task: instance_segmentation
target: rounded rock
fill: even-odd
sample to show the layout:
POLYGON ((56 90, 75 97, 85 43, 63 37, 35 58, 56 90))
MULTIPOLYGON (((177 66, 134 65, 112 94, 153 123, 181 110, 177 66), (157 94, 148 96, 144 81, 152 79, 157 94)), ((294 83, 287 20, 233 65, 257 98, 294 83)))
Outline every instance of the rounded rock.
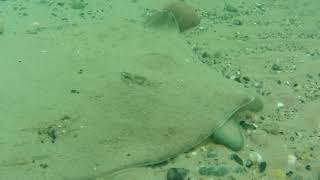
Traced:
POLYGON ((170 168, 167 173, 167 180, 184 180, 186 177, 189 171, 190 170, 188 170, 184 168, 170 168))
POLYGON ((168 4, 164 7, 164 10, 168 11, 173 14, 174 17, 178 25, 181 32, 196 26, 200 23, 200 17, 198 16, 193 8, 184 2, 180 1, 176 1, 168 4))

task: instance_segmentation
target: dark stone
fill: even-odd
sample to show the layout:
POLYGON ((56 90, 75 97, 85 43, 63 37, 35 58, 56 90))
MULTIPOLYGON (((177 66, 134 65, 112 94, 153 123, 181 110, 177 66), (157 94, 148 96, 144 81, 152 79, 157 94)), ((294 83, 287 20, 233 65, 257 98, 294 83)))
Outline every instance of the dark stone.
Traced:
POLYGON ((311 169, 311 165, 306 165, 305 168, 306 170, 310 171, 311 169))
POLYGON ((248 123, 244 121, 240 121, 240 125, 243 129, 250 130, 256 130, 256 126, 255 126, 252 124, 248 123))
POLYGON ((260 173, 264 172, 267 166, 267 164, 264 160, 263 162, 261 162, 258 164, 258 168, 260 173))
MULTIPOLYGON (((55 127, 53 126, 49 126, 44 128, 39 129, 37 133, 38 133, 38 135, 48 138, 53 143, 55 143, 57 138, 57 132, 55 127)), ((44 143, 44 141, 42 138, 41 143, 44 143)))
POLYGON ((280 84, 282 83, 281 80, 277 80, 277 83, 280 84))
POLYGON ((271 68, 272 70, 277 71, 281 71, 282 70, 281 66, 277 64, 273 64, 271 68))
POLYGON ((185 180, 186 177, 189 172, 190 171, 184 168, 170 168, 167 173, 167 180, 185 180))
POLYGON ((286 174, 286 176, 291 177, 293 175, 293 171, 288 171, 286 174))
POLYGON ((243 165, 243 160, 236 154, 231 154, 230 158, 232 159, 230 160, 233 160, 238 163, 238 164, 243 165))
POLYGON ((240 77, 236 77, 234 80, 237 82, 241 83, 241 78, 240 77))
POLYGON ((246 76, 245 77, 244 75, 243 80, 247 82, 250 81, 250 78, 246 76))
POLYGON ((56 143, 55 142, 57 138, 56 129, 54 128, 49 128, 47 132, 47 134, 50 138, 52 143, 56 143))
POLYGON ((65 115, 61 118, 59 119, 63 121, 64 121, 72 119, 71 118, 71 117, 67 115, 65 115))
POLYGON ((77 90, 73 89, 69 91, 71 92, 70 93, 76 94, 80 94, 81 93, 77 90))
POLYGON ((248 169, 249 168, 252 167, 253 163, 253 161, 251 160, 246 160, 245 165, 248 169))
POLYGON ((198 171, 200 175, 207 176, 223 176, 227 175, 230 171, 230 167, 229 167, 225 165, 218 165, 218 166, 202 167, 198 171))
POLYGON ((59 2, 58 1, 57 5, 63 7, 65 3, 59 2))
POLYGON ((238 25, 238 26, 242 25, 242 22, 240 20, 236 19, 235 19, 232 24, 234 25, 238 25))
POLYGON ((207 52, 203 52, 201 55, 202 58, 209 58, 210 56, 207 52))
POLYGON ((41 162, 40 167, 44 169, 48 168, 48 165, 46 163, 42 163, 41 162))

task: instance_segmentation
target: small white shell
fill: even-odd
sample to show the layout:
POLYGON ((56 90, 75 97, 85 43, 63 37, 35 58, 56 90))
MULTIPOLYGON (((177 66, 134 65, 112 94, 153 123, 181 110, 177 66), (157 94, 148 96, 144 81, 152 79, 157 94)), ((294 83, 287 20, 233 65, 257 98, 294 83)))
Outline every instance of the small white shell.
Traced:
POLYGON ((280 109, 284 107, 284 104, 282 102, 278 102, 277 104, 277 108, 280 109))
POLYGON ((260 163, 264 161, 262 156, 257 152, 251 152, 249 155, 250 160, 251 160, 256 163, 260 163))
POLYGON ((293 166, 295 166, 297 159, 297 157, 295 155, 291 154, 289 154, 288 157, 288 165, 292 167, 293 166))

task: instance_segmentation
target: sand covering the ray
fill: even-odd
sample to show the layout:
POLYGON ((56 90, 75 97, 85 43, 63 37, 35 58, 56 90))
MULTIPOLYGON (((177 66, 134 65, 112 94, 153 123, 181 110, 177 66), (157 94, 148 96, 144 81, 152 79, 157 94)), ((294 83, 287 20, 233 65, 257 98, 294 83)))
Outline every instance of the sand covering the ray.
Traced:
POLYGON ((234 111, 250 100, 250 96, 233 82, 225 79, 220 74, 200 63, 192 53, 191 49, 184 40, 180 39, 179 34, 164 34, 143 28, 138 24, 127 22, 112 24, 96 24, 73 26, 66 28, 47 29, 45 32, 34 35, 19 34, 4 36, 0 42, 1 56, 0 67, 2 84, 0 88, 1 140, 1 159, 0 174, 7 179, 88 179, 100 176, 106 176, 110 173, 124 168, 157 163, 172 157, 193 147, 205 139, 224 123, 234 111), (47 164, 45 171, 38 166, 47 164))

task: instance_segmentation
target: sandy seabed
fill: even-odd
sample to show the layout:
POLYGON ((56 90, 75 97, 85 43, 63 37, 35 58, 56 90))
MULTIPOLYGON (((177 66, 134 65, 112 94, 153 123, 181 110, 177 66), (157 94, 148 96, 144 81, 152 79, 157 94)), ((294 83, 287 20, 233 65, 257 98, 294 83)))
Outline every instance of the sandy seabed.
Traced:
MULTIPOLYGON (((300 1, 296 0, 244 1, 236 1, 186 0, 185 2, 194 7, 201 20, 199 25, 179 34, 194 54, 205 64, 225 77, 259 94, 264 102, 264 110, 258 113, 249 113, 244 115, 239 119, 245 139, 245 146, 240 152, 235 152, 209 141, 165 163, 150 167, 135 168, 130 170, 118 179, 153 179, 158 180, 167 179, 168 170, 175 168, 187 173, 185 179, 196 180, 209 180, 262 179, 279 180, 283 179, 296 180, 320 180, 320 174, 320 76, 320 19, 319 2, 315 0, 300 1)), ((16 35, 28 35, 49 34, 64 27, 80 24, 105 23, 119 19, 125 19, 131 22, 142 24, 148 14, 155 9, 161 9, 166 1, 128 0, 121 1, 111 0, 84 1, 16 0, 1 0, 0 5, 0 42, 16 35)), ((23 166, 35 166, 45 175, 51 164, 39 163, 44 157, 35 157, 34 162, 18 159, 11 162, 6 161, 6 154, 0 154, 0 172, 6 172, 8 168, 19 168, 23 166)), ((1 133, 0 142, 0 149, 6 146, 6 141, 16 141, 5 130, 1 133)), ((6 62, 8 52, 4 53, 0 51, 0 64, 6 62)), ((44 133, 48 134, 52 141, 55 137, 48 129, 44 133)), ((12 53, 19 52, 19 49, 12 49, 12 53)), ((2 87, 11 82, 2 82, 2 87)), ((94 179, 105 179, 101 176, 94 179)), ((15 71, 13 68, 7 71, 15 71)), ((75 89, 72 93, 78 93, 75 89)))

